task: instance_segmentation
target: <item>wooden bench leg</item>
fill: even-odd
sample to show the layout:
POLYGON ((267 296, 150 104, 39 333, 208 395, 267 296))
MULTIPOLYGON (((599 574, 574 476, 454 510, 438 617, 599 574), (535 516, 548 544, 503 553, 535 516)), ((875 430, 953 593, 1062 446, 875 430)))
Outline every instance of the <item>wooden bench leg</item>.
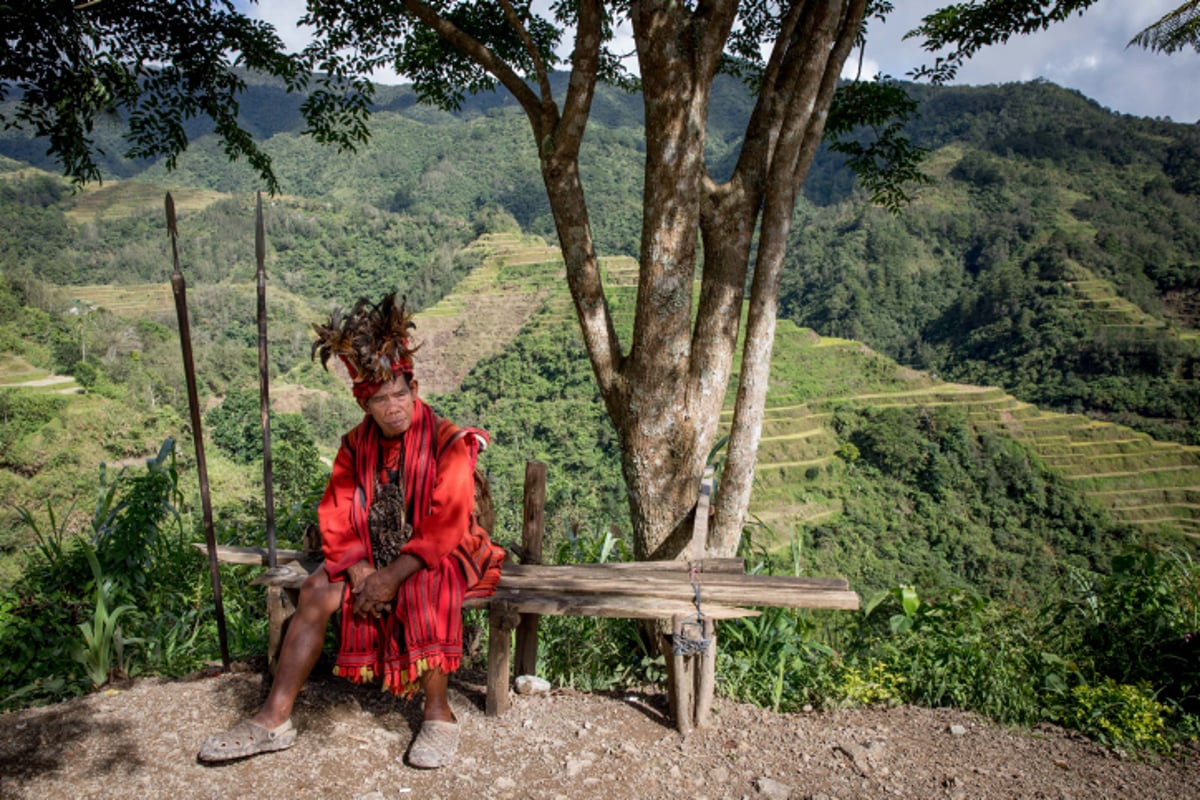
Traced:
POLYGON ((269 629, 268 654, 268 670, 273 677, 276 673, 283 641, 290 618, 295 612, 297 591, 276 585, 268 585, 267 590, 267 598, 269 629))
POLYGON ((715 630, 715 622, 711 619, 705 618, 703 625, 703 636, 709 643, 705 651, 697 656, 699 660, 695 706, 695 724, 697 728, 708 727, 711 723, 711 712, 715 689, 715 669, 717 646, 715 630))
POLYGON ((509 709, 510 660, 512 645, 512 633, 519 621, 519 615, 502 604, 493 604, 488 610, 489 630, 487 690, 485 714, 491 717, 500 716, 509 709))
POLYGON ((540 616, 535 614, 521 614, 519 623, 516 628, 515 643, 515 666, 517 675, 536 675, 537 669, 538 637, 540 616))
POLYGON ((701 652, 685 655, 676 655, 673 642, 684 637, 693 638, 697 635, 692 627, 690 631, 685 630, 683 623, 689 618, 678 614, 672 620, 672 634, 663 636, 663 649, 666 654, 670 714, 679 732, 686 736, 695 728, 708 727, 711 723, 711 712, 715 689, 716 640, 714 620, 705 618, 699 635, 709 641, 708 647, 701 652))
POLYGON ((695 682, 695 661, 693 657, 676 654, 673 641, 684 636, 683 624, 686 615, 675 615, 672 620, 671 635, 664 637, 668 678, 668 694, 670 710, 678 731, 685 736, 691 732, 694 726, 695 682))

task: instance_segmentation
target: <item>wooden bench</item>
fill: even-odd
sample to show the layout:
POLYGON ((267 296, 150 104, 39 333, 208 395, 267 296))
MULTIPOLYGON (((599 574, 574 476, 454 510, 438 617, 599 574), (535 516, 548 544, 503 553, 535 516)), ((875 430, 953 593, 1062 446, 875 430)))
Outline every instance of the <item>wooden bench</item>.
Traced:
MULTIPOLYGON (((671 621, 660 645, 666 656, 670 713, 681 734, 708 725, 715 685, 716 621, 758 615, 750 606, 855 610, 860 601, 844 579, 809 578, 745 575, 742 559, 702 559, 694 561, 642 562, 541 566, 541 503, 545 467, 532 461, 527 469, 521 564, 506 563, 495 595, 465 602, 464 607, 487 610, 489 630, 486 712, 490 717, 502 714, 509 708, 514 631, 516 635, 516 674, 536 673, 538 618, 545 615, 587 616, 671 621)), ((300 585, 322 562, 298 550, 278 550, 277 567, 258 576, 251 582, 267 586, 269 626, 268 664, 273 672, 288 620, 295 609, 300 585)), ((267 565, 266 548, 219 546, 217 559, 224 563, 267 565)), ((707 492, 702 492, 697 512, 696 538, 701 543, 707 528, 707 492)))

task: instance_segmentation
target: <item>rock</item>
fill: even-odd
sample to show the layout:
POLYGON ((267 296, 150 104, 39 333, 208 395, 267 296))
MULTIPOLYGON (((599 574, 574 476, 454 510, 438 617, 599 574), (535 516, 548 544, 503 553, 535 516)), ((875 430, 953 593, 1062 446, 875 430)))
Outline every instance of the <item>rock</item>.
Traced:
POLYGON ((868 760, 865 748, 853 742, 846 742, 838 745, 836 749, 846 755, 849 759, 856 772, 863 777, 870 777, 872 770, 868 760))
POLYGON ((517 693, 522 695, 545 694, 549 692, 551 687, 548 681, 537 676, 533 675, 523 675, 516 678, 514 682, 514 688, 517 693))
POLYGON ((786 784, 768 777, 760 777, 755 782, 755 786, 760 795, 768 800, 787 800, 791 797, 792 787, 786 784))
POLYGON ((964 736, 967 732, 965 727, 961 725, 955 724, 951 724, 948 729, 949 733, 954 736, 964 736))
POLYGON ((496 779, 493 784, 493 788, 499 791, 509 791, 513 790, 517 787, 517 783, 513 778, 506 776, 501 776, 496 779))
POLYGON ((565 771, 568 778, 576 778, 586 769, 592 766, 592 761, 584 759, 567 758, 565 767, 565 771))

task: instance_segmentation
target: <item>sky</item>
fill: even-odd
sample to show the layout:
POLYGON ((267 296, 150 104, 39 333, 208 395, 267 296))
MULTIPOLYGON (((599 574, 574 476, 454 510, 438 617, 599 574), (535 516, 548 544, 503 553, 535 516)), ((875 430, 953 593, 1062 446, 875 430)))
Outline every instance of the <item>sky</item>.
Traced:
MULTIPOLYGON (((1179 4, 1180 0, 1102 0, 1083 14, 1033 35, 1014 37, 1008 43, 979 52, 960 72, 956 85, 981 85, 1044 79, 1079 92, 1113 111, 1137 116, 1168 117, 1177 122, 1200 122, 1200 53, 1191 50, 1165 55, 1126 45, 1133 36, 1179 4)), ((915 40, 903 41, 903 34, 914 27, 924 15, 947 4, 950 0, 893 0, 896 8, 885 26, 872 26, 863 59, 862 76, 869 78, 881 72, 903 80, 914 66, 932 61, 915 40)), ((249 8, 249 13, 272 22, 289 47, 300 48, 309 36, 293 23, 303 12, 304 0, 263 0, 249 8)), ((858 52, 847 63, 846 75, 851 76, 858 70, 858 52)), ((389 84, 400 81, 395 75, 375 75, 376 80, 389 84)))

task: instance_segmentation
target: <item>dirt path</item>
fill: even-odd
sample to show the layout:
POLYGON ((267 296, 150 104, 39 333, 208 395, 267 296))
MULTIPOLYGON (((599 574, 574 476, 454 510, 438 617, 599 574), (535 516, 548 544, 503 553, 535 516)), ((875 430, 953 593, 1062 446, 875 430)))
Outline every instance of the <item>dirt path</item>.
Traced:
POLYGON ((258 673, 241 672, 182 681, 140 680, 116 690, 59 704, 0 716, 0 798, 355 798, 359 800, 404 800, 408 798, 535 798, 556 799, 645 798, 912 798, 916 799, 1085 798, 1200 798, 1200 753, 1194 751, 1179 761, 1135 761, 1054 729, 1014 733, 958 711, 905 708, 780 715, 718 699, 715 726, 682 739, 663 719, 663 696, 643 693, 593 694, 560 691, 544 696, 515 697, 513 709, 499 720, 484 717, 482 674, 462 673, 451 692, 465 729, 456 766, 444 771, 418 771, 401 763, 416 722, 417 707, 333 678, 312 680, 301 696, 294 719, 301 733, 293 749, 217 767, 199 765, 194 758, 203 737, 235 722, 259 704, 263 685, 258 673))

